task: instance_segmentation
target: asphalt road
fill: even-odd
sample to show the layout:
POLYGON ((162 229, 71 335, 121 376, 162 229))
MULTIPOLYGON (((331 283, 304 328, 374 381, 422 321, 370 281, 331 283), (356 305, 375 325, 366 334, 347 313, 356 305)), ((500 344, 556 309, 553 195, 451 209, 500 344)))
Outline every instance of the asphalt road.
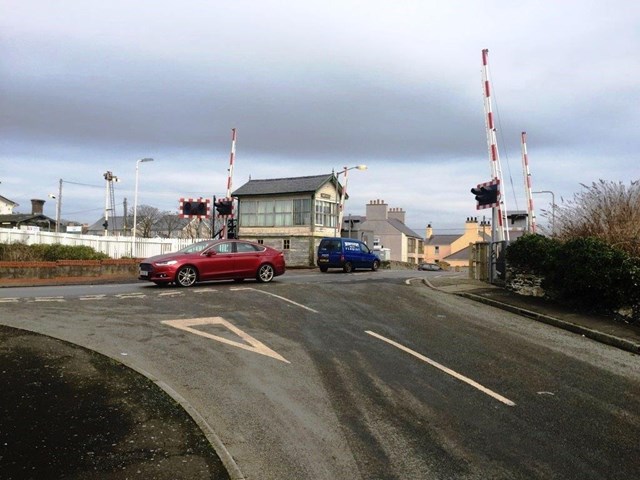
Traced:
POLYGON ((534 321, 427 288, 419 279, 441 273, 408 271, 350 273, 288 273, 269 284, 223 282, 201 285, 191 289, 161 288, 146 284, 4 289, 0 291, 0 323, 43 333, 88 347, 162 380, 183 398, 213 430, 246 479, 400 479, 635 478, 640 468, 640 357, 534 321))

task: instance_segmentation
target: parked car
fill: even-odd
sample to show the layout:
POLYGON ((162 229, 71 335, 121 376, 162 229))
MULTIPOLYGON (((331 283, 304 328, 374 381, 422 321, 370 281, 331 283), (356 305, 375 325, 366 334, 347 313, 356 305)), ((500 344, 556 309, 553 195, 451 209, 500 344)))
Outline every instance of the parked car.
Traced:
POLYGON ((239 281, 249 278, 254 278, 260 282, 269 282, 275 277, 285 273, 285 261, 283 252, 270 247, 255 243, 241 240, 212 240, 199 242, 172 253, 150 257, 142 261, 139 266, 139 279, 153 282, 159 285, 173 283, 182 287, 188 287, 202 281, 228 279, 239 281))
POLYGON ((443 269, 436 263, 422 263, 418 265, 418 270, 429 271, 438 271, 443 269))
POLYGON ((342 268, 344 272, 348 273, 360 268, 366 268, 374 271, 378 270, 380 263, 379 257, 371 251, 367 245, 361 241, 347 238, 333 237, 327 237, 322 239, 319 245, 317 255, 317 264, 322 272, 326 272, 330 268, 342 268))

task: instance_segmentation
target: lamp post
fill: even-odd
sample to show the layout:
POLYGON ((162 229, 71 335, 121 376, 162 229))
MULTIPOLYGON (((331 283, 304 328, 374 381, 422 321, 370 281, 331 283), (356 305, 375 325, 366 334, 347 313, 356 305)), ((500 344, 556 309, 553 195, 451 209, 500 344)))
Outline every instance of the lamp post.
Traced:
POLYGON ((48 194, 48 197, 55 200, 56 220, 55 233, 59 233, 59 218, 58 201, 58 197, 54 194, 48 194))
POLYGON ((531 193, 535 194, 539 194, 544 193, 551 194, 552 198, 552 224, 551 229, 552 237, 555 233, 555 196, 553 192, 548 190, 543 190, 541 191, 534 191, 531 193))
POLYGON ((362 164, 351 167, 344 167, 342 171, 341 171, 336 174, 336 179, 340 174, 344 174, 344 186, 343 186, 340 198, 338 217, 338 221, 335 230, 335 236, 337 237, 341 233, 341 229, 343 220, 344 210, 344 204, 346 197, 346 193, 348 178, 348 171, 353 169, 362 170, 366 170, 367 166, 362 164))
POLYGON ((139 167, 140 162, 149 162, 153 161, 153 158, 143 158, 136 161, 135 178, 134 203, 134 215, 132 236, 132 240, 133 250, 132 255, 136 255, 136 242, 137 220, 137 201, 138 197, 139 167))

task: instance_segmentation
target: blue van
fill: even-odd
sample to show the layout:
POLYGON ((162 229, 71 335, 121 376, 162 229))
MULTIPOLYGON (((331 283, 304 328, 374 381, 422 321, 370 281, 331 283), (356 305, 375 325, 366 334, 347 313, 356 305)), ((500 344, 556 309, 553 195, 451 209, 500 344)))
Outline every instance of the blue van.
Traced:
POLYGON ((374 271, 378 270, 380 263, 379 257, 373 253, 365 243, 355 239, 335 237, 327 237, 322 239, 319 245, 317 255, 317 264, 322 272, 326 272, 330 268, 342 268, 344 272, 348 273, 360 268, 370 269, 374 271))

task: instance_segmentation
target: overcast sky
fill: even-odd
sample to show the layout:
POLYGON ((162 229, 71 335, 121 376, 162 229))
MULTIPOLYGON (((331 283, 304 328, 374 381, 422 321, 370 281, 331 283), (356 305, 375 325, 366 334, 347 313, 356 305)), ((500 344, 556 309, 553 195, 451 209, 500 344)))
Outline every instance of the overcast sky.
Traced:
MULTIPOLYGON (((626 182, 640 179, 640 4, 626 0, 416 1, 135 0, 0 0, 0 195, 21 204, 16 211, 30 213, 32 198, 48 199, 63 178, 62 218, 92 223, 103 215, 105 203, 104 172, 111 171, 122 180, 115 185, 116 203, 133 205, 136 159, 154 157, 153 163, 140 164, 138 202, 177 213, 179 197, 225 196, 232 127, 237 129, 233 189, 252 179, 318 175, 365 163, 368 171, 349 171, 347 214, 364 214, 367 202, 378 199, 407 212, 407 225, 423 237, 428 222, 441 234, 461 230, 467 216, 490 216, 490 210, 477 211, 470 188, 490 179, 481 82, 482 49, 487 48, 499 150, 507 191, 506 210, 526 209, 519 134, 525 130, 533 190, 554 191, 557 204, 598 179, 626 182)), ((545 224, 539 210, 549 209, 551 194, 535 194, 534 199, 539 222, 545 224)), ((48 200, 44 213, 55 218, 55 202, 48 200)))

